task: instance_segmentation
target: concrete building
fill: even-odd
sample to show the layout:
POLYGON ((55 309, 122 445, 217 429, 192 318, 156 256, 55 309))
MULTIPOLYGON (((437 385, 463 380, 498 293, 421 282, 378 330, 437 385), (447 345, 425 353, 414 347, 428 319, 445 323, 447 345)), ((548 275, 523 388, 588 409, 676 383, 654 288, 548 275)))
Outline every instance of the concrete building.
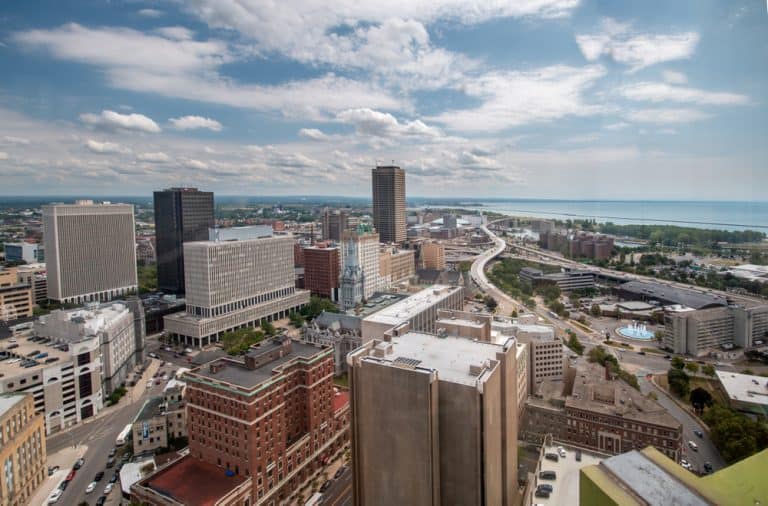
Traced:
POLYGON ((344 263, 344 268, 340 282, 340 305, 343 310, 350 310, 361 304, 365 297, 365 276, 358 262, 359 256, 357 252, 357 242, 351 240, 346 243, 345 249, 346 253, 344 263))
POLYGON ((517 497, 517 467, 516 344, 512 337, 498 343, 475 341, 461 337, 441 336, 409 331, 399 336, 390 334, 381 339, 371 340, 347 356, 352 400, 352 444, 353 502, 360 506, 406 504, 433 505, 447 504, 478 505, 484 504, 505 505, 515 504, 517 497))
POLYGON ((146 401, 132 422, 132 433, 133 455, 140 455, 146 453, 152 453, 160 449, 168 447, 168 433, 167 420, 163 397, 152 397, 146 401))
POLYGON ((323 239, 338 242, 342 242, 345 233, 350 229, 349 216, 349 212, 346 210, 335 210, 331 211, 327 208, 323 211, 322 222, 323 239))
POLYGON ((56 310, 47 315, 43 315, 33 324, 36 336, 58 342, 75 343, 82 339, 96 339, 99 344, 99 349, 101 368, 101 380, 106 396, 122 384, 127 382, 129 376, 137 365, 141 364, 145 337, 143 324, 135 325, 136 318, 142 319, 143 309, 139 303, 130 308, 128 303, 119 301, 98 305, 94 304, 83 309, 67 310, 56 310))
POLYGON ((529 360, 527 377, 528 393, 536 393, 538 386, 546 380, 559 381, 563 380, 567 362, 562 343, 555 335, 554 326, 539 324, 536 315, 522 315, 517 319, 495 316, 490 327, 501 335, 514 336, 519 342, 527 345, 527 355, 529 360))
POLYGON ((23 506, 30 504, 35 491, 47 478, 46 461, 46 444, 43 417, 35 412, 32 395, 16 394, 0 395, 0 461, 3 471, 0 483, 0 504, 11 506, 23 506))
POLYGON ((529 267, 525 267, 520 270, 519 276, 521 280, 529 282, 535 287, 550 284, 556 285, 561 291, 566 292, 595 287, 595 275, 593 272, 579 269, 567 269, 561 272, 544 274, 541 270, 529 267))
POLYGON ((372 231, 368 228, 360 226, 355 232, 348 233, 345 238, 347 246, 342 249, 342 264, 345 271, 347 266, 352 262, 347 259, 347 255, 353 252, 357 254, 356 264, 361 269, 363 276, 363 296, 365 300, 369 298, 376 292, 387 288, 380 273, 380 267, 379 234, 372 231), (354 249, 348 245, 349 241, 354 243, 354 249))
POLYGON ((603 460, 600 464, 582 468, 580 472, 579 505, 630 506, 665 505, 711 506, 718 505, 749 505, 760 504, 762 499, 768 497, 768 481, 761 479, 768 470, 768 449, 709 475, 700 477, 686 470, 652 446, 639 451, 635 450, 603 460))
MULTIPOLYGON (((168 436, 170 440, 187 437, 186 408, 185 400, 186 390, 186 383, 175 379, 170 379, 163 390, 163 394, 167 424, 168 436)), ((177 377, 181 376, 177 372, 177 377)))
POLYGON ((406 218, 405 205, 406 183, 404 170, 396 166, 378 166, 372 170, 372 183, 374 226, 381 238, 382 243, 400 243, 406 240, 406 218))
POLYGON ((195 188, 171 188, 154 192, 154 206, 158 288, 167 292, 179 294, 185 292, 184 243, 192 241, 203 241, 207 239, 208 229, 214 226, 214 196, 212 192, 202 192, 195 188))
POLYGON ((338 376, 347 371, 346 357, 348 353, 362 345, 361 330, 362 318, 342 313, 335 313, 323 312, 311 322, 302 328, 302 338, 306 343, 332 347, 334 352, 335 375, 338 376))
POLYGON ((604 368, 593 364, 578 370, 570 370, 570 377, 565 381, 545 381, 534 395, 529 397, 521 426, 520 438, 531 441, 541 441, 546 434, 552 434, 554 439, 606 454, 613 455, 652 445, 675 461, 680 460, 682 447, 682 425, 659 404, 624 382, 609 376, 604 368))
POLYGON ((695 356, 704 355, 713 350, 733 347, 735 326, 735 312, 728 307, 714 308, 697 311, 689 308, 676 307, 670 308, 665 312, 665 326, 664 343, 666 347, 679 354, 687 354, 695 356))
POLYGON ((573 233, 565 233, 550 231, 541 231, 539 235, 539 243, 541 247, 549 250, 558 251, 569 257, 574 258, 584 257, 593 259, 604 260, 610 258, 614 245, 614 241, 612 237, 600 234, 595 234, 583 232, 573 233))
POLYGON ((728 399, 731 408, 748 414, 755 415, 768 419, 768 378, 761 376, 736 373, 727 371, 717 370, 716 373, 722 389, 725 393, 728 399))
POLYGON ((136 251, 137 261, 139 265, 152 265, 157 263, 157 256, 155 247, 153 241, 147 238, 137 240, 136 251))
POLYGON ((340 392, 336 395, 333 384, 333 354, 331 348, 319 347, 284 338, 275 338, 259 344, 240 360, 229 357, 216 359, 185 374, 189 455, 134 485, 132 490, 137 498, 150 504, 296 504, 294 494, 323 467, 330 457, 342 451, 348 439, 349 415, 348 397, 340 392), (189 474, 188 467, 208 469, 195 483, 198 473, 189 474), (212 493, 210 487, 215 488, 217 497, 208 502, 201 501, 212 493))
POLYGON ((218 341, 225 332, 241 328, 258 326, 262 320, 270 321, 282 318, 309 302, 309 292, 295 289, 293 262, 293 237, 289 235, 240 240, 188 242, 184 244, 185 279, 186 289, 186 311, 165 316, 165 328, 171 338, 184 344, 199 347, 218 341))
POLYGON ((757 305, 752 307, 737 306, 732 308, 735 313, 734 345, 746 349, 765 345, 768 341, 768 305, 757 305))
POLYGON ((58 341, 36 336, 16 338, 17 342, 4 345, 0 353, 0 393, 32 393, 35 412, 44 415, 46 436, 74 425, 97 414, 102 409, 103 403, 101 369, 102 361, 98 336, 88 336, 65 341, 58 341))
POLYGON ((521 420, 523 415, 530 389, 529 385, 530 377, 530 344, 517 342, 516 358, 517 364, 516 368, 517 374, 517 392, 518 414, 518 420, 521 420))
POLYGON ((48 279, 48 298, 63 303, 80 303, 88 301, 106 301, 137 290, 134 211, 133 205, 104 203, 99 205, 87 200, 77 201, 74 205, 62 204, 42 206, 44 238, 48 279))
POLYGON ((16 267, 18 280, 21 283, 29 285, 32 291, 32 298, 35 305, 44 304, 47 300, 47 273, 45 264, 41 263, 33 263, 16 267))
POLYGON ((380 251, 380 275, 382 279, 382 288, 407 282, 415 276, 415 250, 400 250, 392 246, 383 246, 380 251))
POLYGON ((621 284, 616 290, 616 295, 623 300, 643 301, 658 305, 679 305, 698 310, 727 306, 728 302, 726 298, 718 294, 709 292, 703 289, 673 287, 663 283, 647 281, 639 281, 633 280, 621 284))
POLYGON ((32 316, 34 303, 31 288, 29 284, 19 282, 16 268, 0 268, 0 321, 9 322, 22 318, 27 318, 32 316))
POLYGON ((464 300, 463 288, 459 286, 453 286, 436 285, 420 291, 408 297, 363 318, 362 325, 362 334, 363 344, 373 339, 381 339, 385 332, 395 327, 408 323, 411 329, 415 331, 435 333, 437 328, 436 323, 439 309, 462 309, 464 300))
POLYGON ((304 288, 314 295, 328 298, 334 301, 339 300, 341 255, 339 247, 321 247, 313 246, 304 248, 304 288))
POLYGON ((44 247, 42 244, 31 242, 22 242, 18 243, 4 243, 5 262, 25 262, 28 264, 44 262, 45 261, 44 252, 44 247))
POLYGON ((446 268, 445 253, 443 245, 437 242, 426 242, 421 247, 421 256, 422 268, 428 270, 434 270, 441 271, 446 268))

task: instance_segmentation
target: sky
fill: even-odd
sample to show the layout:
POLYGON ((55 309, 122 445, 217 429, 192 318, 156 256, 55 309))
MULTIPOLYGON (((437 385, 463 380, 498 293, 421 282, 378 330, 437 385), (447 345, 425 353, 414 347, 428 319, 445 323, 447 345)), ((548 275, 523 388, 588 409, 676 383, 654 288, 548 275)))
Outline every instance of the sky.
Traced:
POLYGON ((149 195, 154 189, 189 185, 229 195, 370 195, 370 169, 377 164, 397 164, 406 170, 408 196, 671 200, 768 200, 768 17, 766 1, 662 0, 615 1, 605 0, 302 0, 161 0, 151 1, 44 0, 32 2, 4 2, 0 10, 0 195, 149 195))

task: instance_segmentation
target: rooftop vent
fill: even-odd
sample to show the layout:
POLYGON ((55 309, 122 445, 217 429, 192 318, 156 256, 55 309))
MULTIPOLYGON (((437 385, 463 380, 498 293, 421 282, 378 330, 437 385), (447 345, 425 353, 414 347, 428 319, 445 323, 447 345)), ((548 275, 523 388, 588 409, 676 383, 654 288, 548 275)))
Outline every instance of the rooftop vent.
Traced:
POLYGON ((397 357, 392 363, 400 367, 409 369, 413 369, 418 366, 421 362, 421 360, 411 358, 403 357, 397 357))

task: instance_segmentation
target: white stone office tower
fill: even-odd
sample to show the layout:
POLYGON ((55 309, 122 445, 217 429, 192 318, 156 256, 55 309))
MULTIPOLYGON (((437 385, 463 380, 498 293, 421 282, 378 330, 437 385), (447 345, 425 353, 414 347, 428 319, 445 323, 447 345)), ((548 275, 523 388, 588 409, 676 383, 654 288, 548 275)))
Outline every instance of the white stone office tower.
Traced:
MULTIPOLYGON (((366 299, 370 298, 375 292, 388 288, 380 273, 380 249, 379 234, 375 232, 368 226, 360 225, 355 231, 349 232, 344 235, 345 242, 351 241, 355 242, 355 250, 357 257, 357 264, 363 272, 363 297, 366 299)), ((348 263, 347 256, 347 248, 342 248, 342 275, 348 263)))
POLYGON ((346 262, 341 281, 341 305, 343 310, 352 309, 364 299, 364 283, 365 277, 363 272, 358 263, 357 242, 353 240, 349 240, 346 245, 346 262))
POLYGON ((99 205, 87 200, 69 204, 59 204, 43 206, 43 226, 48 284, 48 298, 61 302, 107 301, 137 289, 134 210, 133 205, 104 203, 99 205))
POLYGON ((165 329, 172 338, 190 346, 204 346, 219 340, 226 332, 242 328, 258 326, 262 320, 270 321, 286 317, 292 312, 309 302, 309 291, 295 289, 293 262, 294 238, 289 235, 240 240, 184 242, 185 285, 186 289, 186 312, 164 316, 165 329))

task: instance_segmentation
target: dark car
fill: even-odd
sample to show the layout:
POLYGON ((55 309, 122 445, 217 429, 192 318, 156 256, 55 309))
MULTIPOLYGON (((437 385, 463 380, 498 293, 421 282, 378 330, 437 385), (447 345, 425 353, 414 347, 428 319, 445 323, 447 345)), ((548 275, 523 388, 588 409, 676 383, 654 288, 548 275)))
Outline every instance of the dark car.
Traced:
POLYGON ((106 464, 107 469, 113 467, 115 463, 115 459, 113 457, 109 457, 106 464))
POLYGON ((83 466, 85 462, 83 458, 81 458, 77 460, 73 466, 74 471, 75 470, 78 470, 83 466))
POLYGON ((641 351, 637 353, 640 355, 646 355, 646 352, 645 351, 641 351))
POLYGON ((663 358, 667 359, 671 359, 671 355, 667 354, 663 356, 665 357, 663 358))
POLYGON ((347 468, 343 466, 339 468, 334 475, 334 479, 338 479, 345 471, 346 469, 347 468))
POLYGON ((59 470, 59 466, 52 466, 48 468, 48 474, 49 476, 53 474, 57 471, 59 470))
POLYGON ((703 438, 703 432, 700 430, 696 429, 692 432, 694 432, 694 434, 700 438, 703 438))
POLYGON ((97 505, 95 506, 103 506, 105 503, 107 499, 107 497, 105 496, 100 496, 97 500, 95 504, 97 505))
POLYGON ((713 470, 713 468, 710 462, 705 462, 703 467, 706 473, 711 473, 713 470))
POLYGON ((104 472, 103 471, 99 471, 94 477, 93 481, 98 482, 103 478, 104 474, 104 472))
POLYGON ((582 459, 582 451, 579 449, 577 449, 575 453, 575 459, 580 462, 582 459))
POLYGON ((114 457, 116 453, 116 448, 113 447, 110 451, 108 455, 108 457, 114 457))
POLYGON ((118 481, 119 477, 118 473, 114 473, 111 477, 109 481, 110 483, 114 483, 118 481))
POLYGON ((60 490, 65 491, 70 482, 69 480, 65 480, 61 482, 59 486, 60 490))
POLYGON ((131 454, 129 453, 125 453, 122 455, 121 462, 123 462, 124 463, 129 461, 131 457, 131 454))
POLYGON ((331 485, 332 482, 329 480, 322 485, 320 489, 320 493, 324 493, 331 485))
POLYGON ((537 487, 537 490, 542 490, 546 491, 551 494, 553 491, 553 486, 550 484, 542 484, 537 487))
POLYGON ((559 458, 557 454, 553 453, 549 453, 545 454, 545 459, 557 462, 559 461, 559 458))
POLYGON ((550 493, 545 490, 539 489, 538 488, 535 492, 535 497, 540 498, 548 498, 550 497, 550 493))

